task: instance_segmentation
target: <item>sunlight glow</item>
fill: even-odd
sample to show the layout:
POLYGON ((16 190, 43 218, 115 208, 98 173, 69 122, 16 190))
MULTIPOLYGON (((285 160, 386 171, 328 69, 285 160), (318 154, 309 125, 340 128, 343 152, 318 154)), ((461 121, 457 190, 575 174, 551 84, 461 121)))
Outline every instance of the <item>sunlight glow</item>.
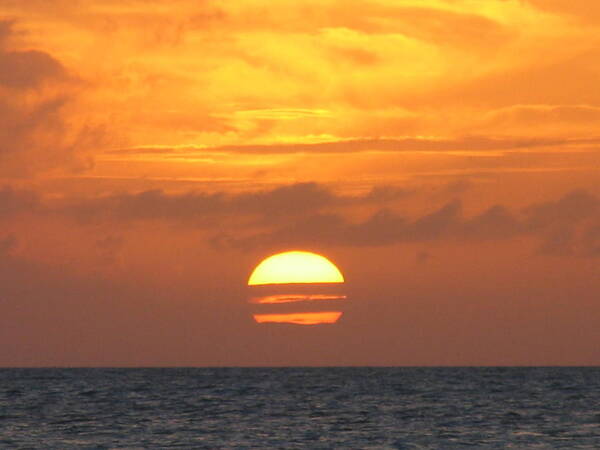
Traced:
POLYGON ((336 311, 328 311, 326 312, 292 313, 286 314, 258 314, 252 315, 257 323, 274 323, 304 325, 333 324, 342 316, 342 312, 336 311))
POLYGON ((249 286, 257 285, 276 284, 299 283, 344 283, 344 277, 336 266, 326 258, 320 255, 314 253, 302 251, 291 251, 273 255, 265 259, 255 268, 250 277, 248 283, 249 286))
POLYGON ((278 295, 271 295, 259 297, 254 297, 250 299, 250 303, 261 304, 273 304, 288 303, 309 301, 330 300, 345 300, 347 295, 336 295, 314 294, 310 295, 298 294, 280 294, 278 295))

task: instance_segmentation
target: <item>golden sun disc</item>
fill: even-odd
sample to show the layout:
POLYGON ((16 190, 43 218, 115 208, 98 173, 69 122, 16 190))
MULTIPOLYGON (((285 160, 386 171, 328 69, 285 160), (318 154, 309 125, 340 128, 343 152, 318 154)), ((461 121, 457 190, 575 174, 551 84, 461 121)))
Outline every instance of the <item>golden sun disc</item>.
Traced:
POLYGON ((344 278, 340 270, 326 257, 311 252, 301 251, 289 251, 269 256, 257 265, 248 279, 248 302, 253 304, 253 319, 260 324, 278 324, 311 325, 335 324, 343 314, 342 309, 347 297, 343 292, 344 278))
POLYGON ((276 284, 299 283, 344 283, 344 278, 341 272, 333 263, 323 256, 311 252, 301 251, 290 251, 273 255, 263 260, 253 271, 248 281, 249 286, 276 284))

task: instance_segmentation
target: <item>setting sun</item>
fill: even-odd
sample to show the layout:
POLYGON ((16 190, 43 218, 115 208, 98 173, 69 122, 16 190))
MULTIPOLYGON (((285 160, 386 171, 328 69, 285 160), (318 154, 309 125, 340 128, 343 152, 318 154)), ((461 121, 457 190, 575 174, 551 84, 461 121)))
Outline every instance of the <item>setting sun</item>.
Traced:
POLYGON ((267 257, 254 269, 248 280, 250 294, 248 302, 254 305, 253 319, 258 323, 309 325, 331 324, 336 323, 343 313, 338 310, 345 302, 347 298, 342 291, 344 278, 340 270, 326 257, 306 251, 289 251, 267 257))
POLYGON ((262 261, 254 270, 251 275, 248 282, 248 286, 272 284, 303 283, 344 283, 344 278, 338 268, 326 258, 320 255, 314 253, 302 251, 290 251, 271 256, 262 261))

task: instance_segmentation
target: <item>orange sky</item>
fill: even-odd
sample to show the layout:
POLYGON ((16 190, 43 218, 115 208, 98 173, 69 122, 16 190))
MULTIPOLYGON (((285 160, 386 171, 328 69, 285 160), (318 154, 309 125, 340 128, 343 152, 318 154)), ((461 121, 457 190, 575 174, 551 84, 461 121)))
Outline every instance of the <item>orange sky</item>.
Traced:
POLYGON ((600 109, 600 6, 588 0, 261 1, 55 0, 0 0, 0 231, 0 366, 113 365, 600 365, 600 109), (291 249, 313 250, 334 260, 346 277, 347 307, 338 324, 328 326, 257 325, 253 320, 245 284, 254 266, 267 255, 291 249))

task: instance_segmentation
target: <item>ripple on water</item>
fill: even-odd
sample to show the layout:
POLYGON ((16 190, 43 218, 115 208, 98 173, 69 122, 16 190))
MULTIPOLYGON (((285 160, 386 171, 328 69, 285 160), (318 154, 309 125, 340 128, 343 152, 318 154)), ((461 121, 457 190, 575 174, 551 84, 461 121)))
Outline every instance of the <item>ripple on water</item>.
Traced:
POLYGON ((154 447, 213 448, 259 447, 360 448, 600 448, 600 368, 317 368, 263 369, 0 369, 0 448, 154 447))

